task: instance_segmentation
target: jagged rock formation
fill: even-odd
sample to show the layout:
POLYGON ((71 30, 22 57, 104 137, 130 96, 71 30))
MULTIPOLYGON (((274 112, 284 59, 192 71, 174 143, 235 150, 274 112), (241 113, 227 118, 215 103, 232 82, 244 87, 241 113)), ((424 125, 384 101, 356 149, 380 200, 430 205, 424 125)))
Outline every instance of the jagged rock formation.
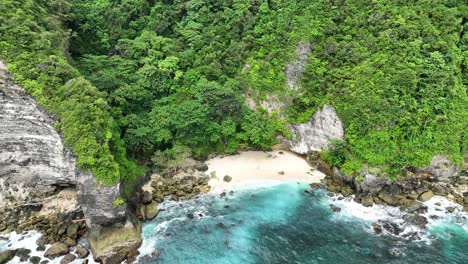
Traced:
POLYGON ((64 148, 63 142, 60 136, 54 128, 54 121, 52 117, 38 107, 34 99, 25 93, 22 88, 13 83, 4 63, 0 61, 0 206, 10 205, 15 203, 31 201, 52 194, 58 187, 73 186, 75 182, 75 159, 68 150, 64 148))
POLYGON ((343 140, 344 134, 344 130, 343 125, 334 108, 328 105, 324 105, 323 109, 318 109, 307 123, 297 124, 288 126, 289 129, 293 134, 292 138, 286 142, 290 149, 295 152, 301 154, 307 154, 313 151, 320 151, 328 148, 328 144, 331 139, 336 139, 343 140))
POLYGON ((87 222, 87 225, 93 229, 101 226, 105 226, 124 223, 126 219, 126 207, 122 205, 116 207, 113 203, 120 198, 120 184, 113 186, 108 186, 100 185, 90 173, 80 173, 80 177, 77 178, 78 182, 77 187, 77 197, 78 201, 81 206, 87 222))
POLYGON ((121 197, 120 184, 110 186, 100 185, 94 176, 89 173, 80 173, 80 177, 77 178, 77 198, 82 208, 89 231, 88 239, 94 259, 102 263, 122 263, 125 259, 132 258, 138 254, 138 249, 141 245, 142 241, 141 234, 141 223, 127 209, 127 205, 116 203, 121 197))

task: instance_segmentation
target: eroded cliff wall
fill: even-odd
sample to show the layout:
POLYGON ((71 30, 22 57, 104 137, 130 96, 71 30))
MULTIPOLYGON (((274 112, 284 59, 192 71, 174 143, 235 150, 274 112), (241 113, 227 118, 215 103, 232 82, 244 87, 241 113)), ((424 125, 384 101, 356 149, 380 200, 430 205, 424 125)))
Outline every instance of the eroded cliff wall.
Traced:
POLYGON ((74 186, 76 182, 75 159, 68 150, 64 147, 62 139, 55 129, 53 118, 39 108, 33 98, 25 93, 22 88, 12 81, 4 63, 0 61, 0 206, 30 201, 49 195, 59 187, 74 186))

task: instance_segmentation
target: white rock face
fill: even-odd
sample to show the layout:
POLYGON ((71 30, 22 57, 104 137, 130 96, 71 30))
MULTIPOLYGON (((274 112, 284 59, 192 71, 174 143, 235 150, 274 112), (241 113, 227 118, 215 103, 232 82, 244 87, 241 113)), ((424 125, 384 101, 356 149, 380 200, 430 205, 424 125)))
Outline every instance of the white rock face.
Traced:
POLYGON ((61 138, 55 129, 53 118, 39 108, 33 98, 25 93, 22 88, 14 84, 6 70, 5 64, 0 61, 0 206, 30 201, 51 193, 58 187, 71 186, 75 184, 75 158, 65 149, 61 138))
POLYGON ((289 125, 288 128, 293 134, 292 138, 286 142, 286 143, 292 151, 301 154, 307 154, 313 151, 320 151, 328 148, 328 144, 331 139, 336 139, 343 140, 344 134, 344 130, 343 125, 334 108, 328 105, 324 105, 323 109, 318 109, 308 122, 295 125, 289 125))

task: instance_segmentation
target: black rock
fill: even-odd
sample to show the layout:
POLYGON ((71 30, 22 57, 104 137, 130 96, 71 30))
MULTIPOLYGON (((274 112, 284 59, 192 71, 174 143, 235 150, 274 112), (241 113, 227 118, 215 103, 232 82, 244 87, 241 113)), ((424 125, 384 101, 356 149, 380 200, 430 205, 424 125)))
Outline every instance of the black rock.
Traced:
POLYGON ((41 260, 41 258, 37 256, 32 256, 29 260, 30 263, 35 264, 39 264, 41 260))
POLYGON ((332 211, 336 212, 340 212, 341 210, 341 208, 336 206, 332 204, 330 204, 330 207, 332 211))
POLYGON ((24 262, 28 260, 30 256, 29 255, 31 252, 31 250, 23 248, 21 248, 16 250, 16 256, 20 258, 20 260, 24 262))
POLYGON ((36 249, 36 251, 45 251, 46 247, 45 249, 45 246, 38 246, 36 249))
POLYGON ((398 235, 403 231, 397 224, 393 223, 387 222, 383 224, 382 227, 389 232, 395 235, 398 235))
POLYGON ((415 225, 423 229, 425 229, 428 222, 427 218, 421 215, 417 214, 407 214, 403 216, 403 220, 407 223, 415 225))
POLYGON ((193 218, 195 217, 193 213, 189 213, 188 215, 187 213, 187 218, 191 219, 195 219, 193 218))
POLYGON ((373 230, 376 234, 378 234, 382 233, 382 226, 380 224, 374 223, 372 224, 373 230))
POLYGON ((452 213, 455 211, 455 207, 450 207, 452 206, 446 208, 447 212, 452 213))
POLYGON ((228 182, 230 182, 232 179, 232 177, 228 175, 226 175, 223 177, 223 181, 228 182))

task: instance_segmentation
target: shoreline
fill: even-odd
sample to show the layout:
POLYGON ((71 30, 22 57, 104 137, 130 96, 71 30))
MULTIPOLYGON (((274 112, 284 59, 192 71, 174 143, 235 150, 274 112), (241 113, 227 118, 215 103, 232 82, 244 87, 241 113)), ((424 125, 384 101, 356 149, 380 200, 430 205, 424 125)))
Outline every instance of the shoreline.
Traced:
POLYGON ((301 157, 289 151, 277 150, 268 152, 260 151, 246 151, 235 155, 227 156, 219 156, 206 161, 208 168, 207 172, 210 176, 209 184, 211 188, 210 192, 219 192, 227 189, 238 188, 244 189, 246 188, 264 186, 270 186, 287 182, 318 183, 325 178, 325 174, 316 170, 312 167, 301 157), (229 182, 224 180, 225 175, 231 178, 229 182))

